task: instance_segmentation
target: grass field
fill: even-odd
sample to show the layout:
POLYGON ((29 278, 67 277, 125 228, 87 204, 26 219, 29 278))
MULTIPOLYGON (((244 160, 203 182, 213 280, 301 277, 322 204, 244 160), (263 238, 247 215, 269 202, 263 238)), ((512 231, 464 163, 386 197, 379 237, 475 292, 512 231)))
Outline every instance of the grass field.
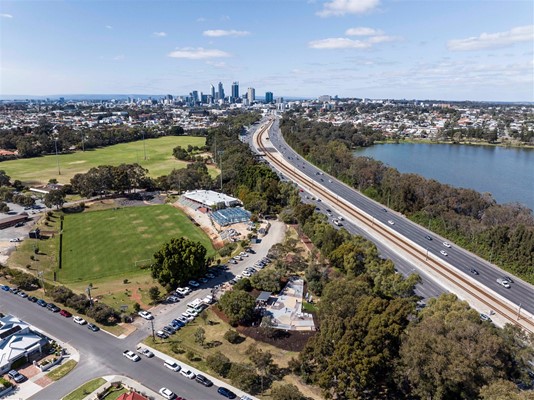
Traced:
MULTIPOLYGON (((71 178, 78 173, 83 173, 94 167, 102 165, 118 165, 122 163, 138 163, 149 171, 150 177, 156 177, 167 174, 175 168, 184 168, 186 163, 175 159, 172 155, 172 149, 179 145, 183 147, 191 146, 204 146, 205 138, 201 137, 179 136, 171 136, 134 142, 119 144, 99 149, 56 156, 52 155, 34 158, 5 161, 0 163, 0 169, 5 170, 12 180, 17 179, 28 185, 44 184, 54 177, 61 183, 69 183, 71 178), (58 158, 61 174, 59 176, 57 164, 58 158), (146 161, 144 157, 144 147, 146 151, 146 161)), ((209 169, 213 177, 218 173, 214 168, 209 169)))
POLYGON ((106 380, 102 378, 96 378, 86 383, 63 398, 62 400, 81 400, 85 398, 90 393, 97 389, 105 383, 106 383, 106 380))
POLYGON ((142 260, 149 260, 162 244, 174 237, 184 237, 201 242, 208 250, 208 255, 214 255, 215 252, 208 237, 180 211, 168 205, 129 207, 124 208, 65 215, 63 234, 62 268, 58 273, 58 280, 63 283, 91 282, 109 278, 133 279, 142 275, 148 275, 148 270, 141 270, 134 262, 142 260))

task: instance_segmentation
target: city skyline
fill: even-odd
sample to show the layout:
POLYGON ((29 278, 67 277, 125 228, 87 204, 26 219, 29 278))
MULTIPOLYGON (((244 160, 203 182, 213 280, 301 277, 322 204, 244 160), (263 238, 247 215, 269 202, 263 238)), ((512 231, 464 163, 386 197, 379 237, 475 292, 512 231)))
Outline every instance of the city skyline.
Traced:
POLYGON ((461 2, 403 2, 372 0, 330 0, 332 1, 258 2, 252 6, 243 1, 166 2, 124 1, 99 2, 3 1, 0 6, 1 54, 0 95, 109 94, 187 94, 196 89, 206 93, 212 84, 239 82, 242 89, 253 88, 262 96, 269 91, 281 97, 315 98, 323 94, 342 97, 500 101, 534 101, 534 43, 533 4, 527 1, 461 2))

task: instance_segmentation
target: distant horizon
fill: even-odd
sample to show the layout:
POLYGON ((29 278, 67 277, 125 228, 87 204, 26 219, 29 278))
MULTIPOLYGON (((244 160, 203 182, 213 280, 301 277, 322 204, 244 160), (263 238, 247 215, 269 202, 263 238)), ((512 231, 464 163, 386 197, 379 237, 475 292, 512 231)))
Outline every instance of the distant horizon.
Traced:
MULTIPOLYGON (((164 97, 168 95, 175 97, 184 97, 189 95, 185 94, 159 93, 161 94, 151 93, 78 93, 66 94, 34 95, 11 95, 13 94, 0 95, 0 101, 34 100, 55 99, 64 98, 70 100, 110 100, 116 97, 128 98, 127 97, 137 98, 141 97, 146 98, 155 98, 164 97)), ((509 101, 499 100, 483 100, 463 99, 459 100, 432 98, 394 98, 388 97, 378 98, 354 96, 338 96, 338 99, 357 99, 380 100, 405 101, 416 101, 427 102, 431 101, 440 102, 451 102, 460 103, 465 102, 499 104, 525 104, 534 105, 534 101, 529 101, 513 100, 509 101)), ((297 96, 293 95, 287 96, 281 95, 279 96, 275 95, 273 99, 281 98, 292 101, 299 100, 314 100, 321 96, 330 96, 332 99, 337 95, 333 94, 322 94, 315 96, 297 96)), ((255 99, 263 99, 266 97, 259 95, 255 99)))

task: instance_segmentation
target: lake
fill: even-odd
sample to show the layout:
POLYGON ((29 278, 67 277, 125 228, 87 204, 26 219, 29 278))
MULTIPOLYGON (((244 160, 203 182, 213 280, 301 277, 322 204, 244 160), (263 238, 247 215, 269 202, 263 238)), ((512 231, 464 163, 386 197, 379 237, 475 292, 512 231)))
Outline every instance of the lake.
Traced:
POLYGON ((534 210, 534 149, 509 148, 488 146, 412 143, 405 144, 380 144, 354 151, 354 156, 367 156, 383 162, 405 173, 413 173, 458 187, 474 189, 479 192, 489 192, 498 203, 518 202, 534 210))

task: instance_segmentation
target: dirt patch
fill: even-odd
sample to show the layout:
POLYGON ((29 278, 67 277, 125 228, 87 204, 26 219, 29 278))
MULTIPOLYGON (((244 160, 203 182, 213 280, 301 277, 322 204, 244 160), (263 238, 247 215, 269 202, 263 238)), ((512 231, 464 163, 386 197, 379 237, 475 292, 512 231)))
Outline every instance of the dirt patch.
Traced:
POLYGON ((136 288, 132 290, 130 298, 135 302, 139 303, 142 309, 149 307, 147 306, 149 305, 144 304, 142 300, 142 297, 137 288, 136 288))
MULTIPOLYGON (((308 340, 316 334, 316 332, 309 332, 287 331, 279 330, 279 334, 274 338, 270 338, 264 335, 259 327, 255 326, 239 326, 235 329, 243 335, 258 341, 266 343, 286 351, 299 352, 303 350, 308 340)), ((217 307, 212 307, 213 312, 221 319, 228 324, 228 319, 224 313, 217 307)))
POLYGON ((207 214, 203 213, 198 210, 194 210, 189 207, 183 205, 178 202, 172 204, 175 208, 179 209, 185 213, 193 222, 197 224, 210 239, 214 248, 219 249, 223 247, 224 243, 219 234, 215 228, 212 224, 207 214))

